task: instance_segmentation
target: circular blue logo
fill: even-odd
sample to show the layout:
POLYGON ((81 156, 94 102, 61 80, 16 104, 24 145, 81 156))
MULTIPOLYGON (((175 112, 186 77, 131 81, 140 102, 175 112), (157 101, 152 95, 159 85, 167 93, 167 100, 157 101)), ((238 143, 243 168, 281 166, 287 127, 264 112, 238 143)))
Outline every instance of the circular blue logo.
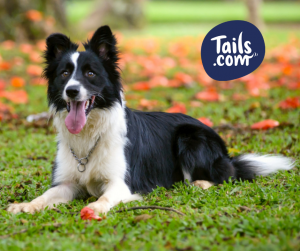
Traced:
POLYGON ((236 79, 244 76, 254 71, 263 61, 265 54, 265 43, 262 34, 256 26, 246 21, 235 20, 233 21, 229 21, 218 25, 208 32, 203 41, 201 49, 201 55, 203 66, 207 74, 213 79, 220 81, 224 81, 236 79))

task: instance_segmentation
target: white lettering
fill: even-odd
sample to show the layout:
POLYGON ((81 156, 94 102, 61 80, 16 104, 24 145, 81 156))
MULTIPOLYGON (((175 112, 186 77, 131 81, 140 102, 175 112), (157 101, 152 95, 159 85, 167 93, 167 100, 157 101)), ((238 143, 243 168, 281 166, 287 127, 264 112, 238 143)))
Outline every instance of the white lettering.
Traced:
POLYGON ((225 42, 222 47, 222 50, 223 54, 230 53, 231 53, 231 47, 229 42, 225 42))
POLYGON ((244 45, 246 49, 245 53, 248 54, 249 54, 253 51, 252 50, 248 44, 252 44, 251 43, 250 41, 246 41, 244 44, 244 45))
POLYGON ((243 50, 242 39, 242 33, 244 32, 241 32, 239 36, 238 43, 238 49, 240 54, 243 54, 243 50))
POLYGON ((220 36, 215 37, 210 40, 212 41, 216 40, 217 41, 217 45, 215 46, 217 46, 216 50, 218 55, 220 53, 221 45, 221 39, 227 38, 228 37, 224 35, 220 35, 220 36))
POLYGON ((233 59, 231 55, 228 55, 226 58, 225 62, 227 66, 231 66, 233 63, 233 59), (230 63, 229 61, 230 59, 230 63))
POLYGON ((221 63, 221 57, 223 61, 224 60, 224 56, 223 55, 219 55, 217 58, 217 63, 219 66, 223 66, 224 64, 225 63, 221 63))

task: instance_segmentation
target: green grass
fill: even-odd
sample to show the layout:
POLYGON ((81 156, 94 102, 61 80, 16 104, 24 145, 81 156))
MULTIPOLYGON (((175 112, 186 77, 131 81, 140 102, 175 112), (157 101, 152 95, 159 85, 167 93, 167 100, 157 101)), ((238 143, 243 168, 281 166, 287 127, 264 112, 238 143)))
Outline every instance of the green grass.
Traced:
MULTIPOLYGON (((188 185, 178 183, 174 189, 168 190, 159 187, 141 201, 118 206, 111 211, 103 221, 86 223, 77 215, 69 214, 69 212, 78 212, 95 198, 87 200, 76 200, 65 205, 57 206, 63 214, 50 210, 32 215, 24 213, 13 215, 5 211, 8 203, 30 201, 40 195, 49 188, 52 164, 56 152, 55 133, 40 126, 27 125, 20 120, 2 124, 0 132, 0 175, 1 180, 0 201, 0 250, 145 250, 300 250, 300 169, 299 164, 294 170, 256 179, 253 183, 245 182, 228 183, 205 190, 188 185), (187 215, 181 216, 172 212, 157 210, 139 210, 116 213, 115 210, 138 205, 155 205, 176 208, 187 215), (142 214, 148 214, 153 217, 146 221, 136 222, 135 217, 142 214), (250 210, 243 211, 242 206, 246 206, 250 210), (60 222, 59 226, 50 226, 60 222)), ((263 132, 255 132, 247 130, 237 133, 221 130, 220 134, 226 141, 229 147, 237 150, 241 153, 257 152, 268 153, 281 153, 298 159, 300 150, 299 137, 299 125, 300 117, 299 110, 282 111, 275 107, 278 101, 288 96, 300 94, 279 88, 270 91, 270 99, 249 99, 240 106, 229 100, 219 103, 208 103, 199 109, 188 107, 188 114, 195 117, 206 116, 212 118, 213 122, 217 125, 225 119, 227 123, 249 125, 264 118, 266 111, 268 116, 281 122, 289 122, 289 125, 263 132), (246 117, 246 113, 253 102, 259 102, 260 106, 246 117)), ((167 108, 169 98, 188 104, 191 97, 201 88, 195 87, 191 89, 168 89, 158 88, 149 93, 140 92, 135 94, 151 99, 157 99, 167 108)), ((29 106, 20 106, 15 109, 25 117, 38 106, 40 111, 46 109, 45 88, 28 87, 28 90, 32 98, 29 106), (39 100, 44 100, 41 104, 39 100)), ((137 100, 128 100, 128 106, 137 108, 137 100)), ((229 95, 232 91, 223 91, 223 95, 229 95)))
MULTIPOLYGON (((247 10, 245 6, 242 2, 218 2, 174 1, 147 1, 145 4, 145 13, 147 21, 151 24, 156 23, 194 23, 209 22, 218 23, 233 20, 247 20, 247 10)), ((300 3, 296 2, 283 2, 265 2, 262 6, 262 15, 265 21, 269 23, 300 22, 300 3)), ((67 7, 68 15, 70 22, 75 23, 87 16, 95 6, 95 1, 74 1, 68 3, 67 7)))
MULTIPOLYGON (((170 1, 162 2, 148 1, 145 9, 147 19, 150 23, 181 22, 185 23, 192 22, 223 22, 233 20, 247 20, 247 10, 245 5, 241 2, 210 2, 180 1, 176 2, 170 1)), ((262 5, 262 11, 261 11, 263 19, 267 22, 273 22, 277 23, 288 22, 300 22, 300 3, 282 2, 277 3, 267 2, 262 5)))

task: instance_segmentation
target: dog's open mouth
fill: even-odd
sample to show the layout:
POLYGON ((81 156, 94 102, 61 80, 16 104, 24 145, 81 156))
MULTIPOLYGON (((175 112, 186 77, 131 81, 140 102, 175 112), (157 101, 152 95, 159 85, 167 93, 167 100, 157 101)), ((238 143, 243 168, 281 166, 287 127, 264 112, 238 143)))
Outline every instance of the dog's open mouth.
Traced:
POLYGON ((65 120, 65 124, 70 133, 74 134, 78 134, 83 128, 86 123, 86 119, 93 106, 95 100, 95 96, 93 96, 89 99, 84 101, 71 101, 67 103, 67 108, 68 114, 65 120))

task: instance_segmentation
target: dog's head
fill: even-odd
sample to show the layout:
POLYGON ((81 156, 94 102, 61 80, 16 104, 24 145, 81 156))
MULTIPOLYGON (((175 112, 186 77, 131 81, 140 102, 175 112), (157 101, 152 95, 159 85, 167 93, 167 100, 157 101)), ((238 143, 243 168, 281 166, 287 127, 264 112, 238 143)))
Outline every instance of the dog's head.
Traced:
POLYGON ((108 26, 101 26, 94 34, 90 41, 84 43, 85 51, 77 52, 78 45, 71 42, 67 36, 57 33, 50 35, 46 40, 47 48, 45 52, 46 66, 44 71, 44 75, 48 81, 48 97, 49 105, 54 106, 57 112, 67 110, 68 114, 64 122, 70 133, 77 134, 82 130, 92 109, 103 109, 111 107, 116 102, 121 102, 121 89, 122 91, 117 63, 118 59, 118 54, 116 46, 116 40, 108 26))

